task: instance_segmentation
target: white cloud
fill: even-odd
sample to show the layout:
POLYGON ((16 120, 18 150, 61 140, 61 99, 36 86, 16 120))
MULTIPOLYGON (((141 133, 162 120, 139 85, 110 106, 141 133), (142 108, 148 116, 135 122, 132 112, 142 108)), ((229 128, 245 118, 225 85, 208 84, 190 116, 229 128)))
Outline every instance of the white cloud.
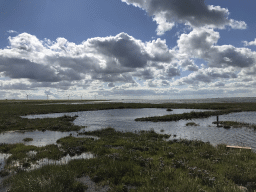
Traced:
POLYGON ((19 33, 17 31, 11 30, 6 31, 9 33, 19 33))
POLYGON ((179 65, 184 68, 183 69, 185 72, 186 70, 189 71, 198 71, 199 67, 196 65, 192 59, 183 59, 185 60, 180 60, 179 65))
POLYGON ((161 17, 161 14, 159 14, 153 17, 153 21, 156 21, 157 25, 158 25, 156 30, 157 34, 158 35, 160 36, 165 34, 165 32, 170 30, 174 27, 175 23, 173 22, 167 22, 166 17, 165 19, 162 15, 161 17))
POLYGON ((228 19, 229 11, 225 8, 221 8, 220 6, 206 5, 204 0, 184 0, 180 1, 174 0, 149 0, 145 1, 141 0, 121 0, 129 5, 131 4, 142 9, 146 11, 148 15, 153 17, 153 20, 158 24, 157 31, 156 29, 158 35, 163 35, 166 31, 171 30, 175 23, 181 23, 189 25, 193 27, 207 27, 224 29, 226 25, 234 29, 245 29, 247 24, 243 21, 237 21, 232 19, 228 19))
POLYGON ((208 68, 206 69, 200 69, 197 71, 192 73, 185 77, 183 77, 177 80, 172 84, 177 85, 183 85, 187 84, 192 85, 196 85, 200 84, 205 83, 207 84, 215 81, 219 79, 233 79, 237 78, 237 75, 233 69, 231 68, 220 69, 216 68, 208 68))
MULTIPOLYGON (((166 40, 159 38, 148 42, 144 42, 125 33, 120 33, 115 36, 90 38, 79 44, 73 43, 62 37, 52 41, 48 39, 40 40, 35 36, 27 33, 23 33, 13 37, 9 37, 9 46, 0 50, 0 73, 2 80, 0 81, 2 90, 9 91, 21 98, 25 95, 18 91, 25 90, 37 91, 45 97, 45 89, 49 89, 54 90, 52 97, 58 98, 56 90, 61 90, 62 94, 71 90, 81 93, 78 90, 86 90, 89 95, 93 96, 110 95, 117 96, 122 94, 142 96, 147 94, 151 94, 157 97, 161 95, 166 96, 176 90, 176 96, 181 93, 185 95, 186 91, 197 94, 210 94, 212 88, 221 89, 234 89, 235 85, 239 86, 243 83, 246 83, 246 87, 252 89, 255 81, 254 77, 256 73, 255 60, 255 53, 247 48, 237 48, 231 45, 217 45, 220 35, 212 29, 202 28, 195 28, 187 34, 181 34, 177 42, 177 46, 171 49, 167 45, 166 40), (206 62, 199 67, 198 63, 195 64, 197 58, 202 59, 206 62), (190 91, 197 89, 197 92, 190 91), (185 74, 190 74, 186 76, 181 76, 185 74), (209 91, 205 91, 206 87, 209 91)), ((4 91, 1 94, 6 95, 4 91)))
POLYGON ((246 41, 243 41, 245 47, 246 46, 252 46, 256 45, 256 37, 255 40, 250 42, 246 41))
POLYGON ((180 52, 183 53, 188 54, 188 55, 202 58, 211 48, 211 47, 217 43, 220 37, 219 33, 214 31, 212 30, 214 29, 199 28, 195 28, 188 34, 182 34, 178 40, 177 42, 180 52))
POLYGON ((247 28, 247 24, 243 21, 236 21, 232 19, 230 19, 230 24, 231 28, 236 29, 246 29, 247 28))
MULTIPOLYGON (((14 79, 28 79, 34 86, 43 87, 51 87, 65 89, 72 87, 74 83, 85 88, 89 86, 78 83, 86 79, 92 81, 108 82, 110 86, 114 83, 135 83, 133 76, 136 77, 140 76, 144 79, 153 79, 158 70, 162 72, 164 67, 160 66, 164 64, 169 66, 173 57, 173 51, 169 50, 165 40, 159 39, 144 43, 140 40, 134 38, 125 33, 121 33, 115 36, 105 37, 97 37, 89 39, 77 45, 63 38, 57 38, 56 42, 46 39, 40 40, 35 36, 27 33, 23 33, 13 37, 9 37, 10 45, 4 49, 0 49, 0 72, 2 76, 14 79)), ((172 76, 179 75, 174 73, 172 76)), ((166 76, 169 75, 167 71, 166 76)))
POLYGON ((219 33, 214 31, 211 29, 200 28, 195 28, 188 34, 182 34, 177 42, 179 49, 180 53, 187 54, 192 57, 203 59, 208 62, 208 66, 212 67, 216 67, 223 68, 230 66, 242 68, 247 67, 253 66, 255 63, 256 53, 247 48, 237 48, 231 45, 227 45, 217 46, 218 39, 220 38, 219 33))

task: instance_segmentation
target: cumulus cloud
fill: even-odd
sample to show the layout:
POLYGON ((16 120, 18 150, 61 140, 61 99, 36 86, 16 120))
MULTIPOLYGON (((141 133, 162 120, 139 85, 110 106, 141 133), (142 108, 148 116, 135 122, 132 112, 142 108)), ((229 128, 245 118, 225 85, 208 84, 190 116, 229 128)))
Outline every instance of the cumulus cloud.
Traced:
POLYGON ((250 50, 251 49, 243 48, 237 48, 231 45, 224 45, 222 46, 216 46, 212 48, 209 52, 205 54, 203 58, 209 62, 208 65, 211 67, 226 67, 230 66, 242 68, 247 67, 253 66, 255 63, 255 53, 250 50))
POLYGON ((160 36, 165 34, 165 32, 170 30, 174 27, 175 23, 173 22, 168 22, 164 16, 163 14, 159 14, 153 17, 153 22, 154 20, 157 24, 158 25, 156 30, 157 34, 158 35, 160 36))
POLYGON ((248 75, 256 75, 256 66, 251 66, 253 67, 246 68, 242 70, 240 70, 242 71, 238 74, 244 77, 248 77, 248 75))
MULTIPOLYGON (((166 41, 160 38, 146 42, 144 42, 125 33, 121 33, 114 36, 90 38, 79 44, 73 43, 62 37, 58 38, 54 41, 47 39, 40 40, 36 36, 26 33, 22 33, 13 37, 9 37, 9 46, 0 50, 0 80, 2 90, 32 90, 55 89, 63 91, 85 89, 92 94, 107 94, 113 93, 113 95, 124 94, 130 95, 133 93, 139 96, 144 94, 159 95, 169 95, 170 89, 182 85, 193 88, 201 88, 205 86, 220 89, 232 88, 246 82, 248 87, 252 88, 256 72, 255 61, 255 53, 247 48, 237 48, 231 45, 217 45, 220 35, 212 29, 200 27, 202 28, 195 28, 187 34, 182 34, 178 39, 176 48, 168 48, 166 41), (196 58, 205 60, 206 64, 200 66, 196 63, 196 58), (188 76, 181 76, 181 71, 190 71, 188 76), (234 81, 234 84, 227 83, 227 81, 234 81)), ((57 93, 51 97, 57 97, 57 93)))
POLYGON ((168 66, 165 70, 166 74, 167 74, 166 78, 168 79, 173 77, 181 75, 180 74, 180 70, 177 68, 170 66, 168 66))
POLYGON ((194 57, 203 59, 208 62, 208 66, 213 67, 217 67, 222 68, 230 66, 243 68, 252 66, 255 62, 255 53, 250 50, 251 49, 245 48, 237 48, 231 45, 226 45, 218 46, 216 45, 220 37, 219 33, 212 30, 213 29, 199 28, 195 28, 188 34, 182 34, 177 42, 179 49, 180 53, 188 54, 190 57, 194 57))
POLYGON ((150 79, 154 79, 154 77, 155 77, 153 72, 152 70, 148 68, 148 69, 137 70, 135 73, 133 73, 134 78, 135 77, 139 77, 141 79, 146 80, 150 79))
MULTIPOLYGON (((174 57, 173 51, 168 48, 165 40, 159 39, 147 42, 143 42, 125 33, 120 33, 115 36, 103 37, 96 37, 87 40, 78 45, 69 41, 64 38, 57 38, 55 42, 48 39, 40 40, 35 36, 27 33, 22 33, 14 37, 9 37, 9 46, 4 49, 0 49, 0 72, 2 76, 14 79, 28 79, 34 86, 43 87, 58 87, 66 90, 74 84, 87 88, 88 84, 84 85, 81 82, 85 80, 105 82, 109 83, 109 86, 114 85, 110 83, 136 83, 133 77, 140 77, 144 79, 153 79, 155 71, 165 69, 160 65, 170 65, 174 57)), ((178 75, 178 73, 173 73, 172 76, 178 75)), ((165 73, 168 77, 169 72, 165 73)))
POLYGON ((229 26, 234 29, 245 29, 247 24, 243 21, 237 21, 232 19, 228 19, 229 10, 225 8, 221 8, 220 6, 206 5, 204 0, 184 0, 180 1, 174 0, 149 0, 145 1, 141 0, 121 0, 129 5, 131 4, 142 9, 146 11, 148 15, 153 17, 153 20, 157 22, 158 25, 157 30, 157 34, 160 35, 164 34, 166 31, 171 30, 175 23, 183 23, 189 25, 193 27, 205 27, 218 28, 222 29, 226 26, 229 26))
POLYGON ((115 87, 114 83, 112 82, 110 83, 108 83, 108 87, 115 87))
POLYGON ((103 55, 116 58, 117 64, 124 67, 135 68, 139 68, 143 67, 147 65, 147 62, 150 57, 146 51, 145 52, 145 47, 143 43, 139 40, 137 40, 130 36, 125 33, 122 33, 114 37, 100 38, 95 38, 91 39, 87 42, 89 47, 93 47, 97 52, 103 54, 103 55))
POLYGON ((213 29, 199 28, 195 28, 188 34, 182 34, 178 40, 177 42, 180 52, 183 53, 190 55, 190 56, 201 57, 201 58, 208 53, 208 52, 211 48, 213 46, 217 43, 220 37, 219 33, 214 31, 213 29))
POLYGON ((246 46, 255 46, 256 44, 256 37, 254 41, 247 42, 249 41, 243 41, 245 47, 246 46))
POLYGON ((199 67, 196 65, 192 59, 186 59, 184 60, 180 60, 179 65, 180 63, 180 65, 184 70, 191 71, 198 71, 199 67))
POLYGON ((1 89, 4 90, 18 90, 16 89, 23 90, 27 90, 31 89, 31 83, 27 82, 28 81, 12 80, 0 80, 1 89))
POLYGON ((232 68, 221 69, 215 68, 209 68, 205 69, 200 69, 197 71, 192 73, 185 77, 183 77, 175 81, 174 84, 179 85, 186 85, 184 84, 196 85, 200 83, 210 83, 218 79, 233 79, 237 78, 237 76, 236 72, 232 70, 232 68))
POLYGON ((216 82, 212 85, 215 87, 222 87, 226 85, 222 82, 218 81, 219 82, 216 82))

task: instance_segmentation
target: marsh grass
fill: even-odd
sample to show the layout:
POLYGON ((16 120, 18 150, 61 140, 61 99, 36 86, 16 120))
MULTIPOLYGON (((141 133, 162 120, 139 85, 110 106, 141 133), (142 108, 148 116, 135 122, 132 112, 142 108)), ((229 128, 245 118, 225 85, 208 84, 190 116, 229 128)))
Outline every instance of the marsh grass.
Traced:
POLYGON ((57 160, 66 155, 66 153, 60 150, 58 146, 53 144, 42 147, 38 147, 30 145, 25 145, 21 143, 17 143, 19 144, 4 144, 0 145, 0 152, 3 153, 8 153, 12 154, 7 160, 7 162, 6 167, 10 167, 13 161, 20 161, 21 165, 22 164, 29 162, 33 162, 33 163, 40 159, 47 158, 57 160), (31 151, 37 152, 36 154, 32 156, 31 156, 27 154, 31 151))
POLYGON ((71 191, 80 192, 84 191, 87 187, 88 186, 83 185, 75 180, 75 172, 67 167, 68 166, 52 165, 47 165, 39 169, 29 172, 21 171, 5 181, 5 185, 8 183, 12 183, 11 186, 11 190, 9 191, 25 192, 34 191, 41 192, 45 192, 60 191, 67 192, 71 191))
POLYGON ((15 121, 13 120, 12 122, 14 123, 5 123, 1 126, 0 124, 0 129, 1 131, 14 130, 29 131, 38 130, 43 131, 47 130, 56 131, 77 131, 81 129, 82 127, 77 126, 73 124, 73 121, 77 118, 75 117, 64 116, 62 117, 54 118, 34 119, 29 119, 18 117, 17 116, 15 121))
POLYGON ((177 114, 166 115, 162 116, 146 117, 140 118, 136 118, 135 121, 150 121, 154 122, 165 121, 177 121, 182 119, 186 119, 186 120, 190 119, 201 118, 206 118, 212 116, 222 115, 234 112, 240 112, 243 110, 239 109, 232 109, 234 110, 230 110, 214 111, 196 112, 193 111, 189 113, 177 114))
MULTIPOLYGON (((0 152, 13 154, 7 160, 5 167, 7 171, 13 171, 17 172, 4 181, 5 185, 10 186, 11 190, 17 192, 28 191, 83 191, 87 187, 75 179, 79 177, 88 176, 98 185, 107 185, 111 187, 110 191, 127 191, 128 187, 132 191, 229 191, 240 191, 237 186, 244 186, 251 190, 255 190, 256 173, 256 154, 247 150, 238 150, 227 149, 224 144, 215 147, 209 144, 199 141, 177 140, 167 140, 171 135, 154 133, 154 130, 137 132, 138 134, 128 132, 122 133, 110 128, 80 134, 99 136, 101 139, 67 137, 59 139, 57 142, 61 147, 57 145, 48 145, 44 147, 28 146, 21 144, 0 144, 0 152), (24 168, 43 158, 58 160, 68 154, 72 156, 84 152, 92 152, 95 158, 91 159, 72 160, 67 165, 48 165, 38 169, 27 172, 22 169, 12 166, 12 162, 19 161, 24 168), (29 156, 28 151, 36 151, 35 155, 29 156)), ((43 119, 21 119, 21 115, 70 112, 94 110, 140 108, 168 108, 207 109, 218 110, 214 112, 182 114, 174 116, 168 116, 162 119, 173 120, 208 117, 212 115, 243 111, 256 111, 256 103, 213 103, 191 104, 150 104, 128 103, 110 103, 69 105, 65 104, 51 105, 52 101, 0 101, 0 132, 12 130, 21 130, 30 131, 38 129, 43 131, 48 130, 64 131, 79 130, 83 127, 75 126, 71 123, 76 117, 66 117, 43 119)))
MULTIPOLYGON (((111 187, 110 191, 127 191, 129 186, 131 191, 219 191, 239 191, 238 186, 250 186, 252 190, 256 188, 253 183, 256 179, 256 154, 247 150, 238 150, 227 149, 224 144, 217 145, 216 147, 198 140, 193 141, 185 140, 163 140, 171 136, 166 134, 156 134, 154 130, 146 131, 141 131, 137 134, 128 132, 124 133, 116 131, 110 127, 106 129, 82 133, 82 134, 98 136, 101 139, 96 140, 88 138, 77 138, 69 136, 58 140, 64 150, 63 154, 59 154, 59 158, 67 153, 79 153, 82 151, 91 151, 95 156, 95 158, 84 160, 74 160, 65 165, 49 165, 29 172, 21 171, 6 180, 4 184, 12 186, 10 191, 82 191, 87 187, 76 181, 75 178, 88 176, 98 185, 102 186, 107 185, 111 187)), ((12 154, 17 152, 26 154, 28 150, 47 151, 42 157, 57 158, 57 156, 51 156, 50 150, 55 153, 59 153, 57 147, 53 145, 42 148, 31 147, 20 144, 1 146, 1 150, 12 154)))

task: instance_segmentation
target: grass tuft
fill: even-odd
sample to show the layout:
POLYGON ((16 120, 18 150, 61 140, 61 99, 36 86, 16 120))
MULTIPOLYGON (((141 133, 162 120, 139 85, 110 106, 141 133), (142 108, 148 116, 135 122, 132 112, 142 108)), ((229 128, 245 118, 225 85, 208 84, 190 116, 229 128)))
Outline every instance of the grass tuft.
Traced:
POLYGON ((185 126, 199 126, 199 124, 197 124, 194 122, 189 122, 185 124, 187 125, 185 126))
POLYGON ((26 142, 33 141, 33 138, 24 138, 23 141, 26 142))

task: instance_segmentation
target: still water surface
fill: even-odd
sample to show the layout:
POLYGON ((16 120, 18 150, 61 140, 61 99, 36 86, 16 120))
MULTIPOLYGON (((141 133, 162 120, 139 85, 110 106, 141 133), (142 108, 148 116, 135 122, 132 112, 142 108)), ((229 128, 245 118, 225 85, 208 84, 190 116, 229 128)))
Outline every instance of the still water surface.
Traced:
MULTIPOLYGON (((180 114, 185 112, 198 111, 204 111, 206 110, 184 109, 175 109, 171 112, 167 112, 166 109, 145 108, 143 109, 116 109, 110 110, 88 111, 83 112, 61 113, 25 116, 25 118, 47 118, 51 117, 53 118, 65 115, 71 115, 69 116, 79 115, 74 122, 75 125, 88 126, 80 131, 90 131, 108 127, 112 127, 119 131, 129 131, 133 132, 141 130, 149 130, 153 128, 156 132, 161 133, 171 134, 173 139, 173 134, 178 136, 175 138, 196 139, 207 142, 208 140, 211 144, 216 145, 220 143, 224 143, 230 145, 250 146, 255 152, 256 148, 256 131, 248 128, 232 128, 230 129, 218 128, 211 122, 216 121, 216 117, 211 117, 203 119, 184 120, 168 122, 138 122, 133 120, 137 118, 152 116, 159 116, 169 114, 180 114), (192 121, 200 125, 198 126, 186 126, 186 123, 192 121)), ((21 133, 13 132, 8 132, 4 134, 0 134, 0 141, 4 143, 8 143, 21 142, 23 138, 30 137, 34 139, 34 141, 26 143, 30 145, 44 145, 56 142, 57 139, 69 135, 71 132, 65 133, 50 131, 43 132, 36 131, 32 132, 21 133)), ((219 116, 219 121, 236 121, 256 124, 256 112, 241 112, 239 113, 235 113, 219 116)), ((76 131, 71 133, 76 137, 76 131)))

